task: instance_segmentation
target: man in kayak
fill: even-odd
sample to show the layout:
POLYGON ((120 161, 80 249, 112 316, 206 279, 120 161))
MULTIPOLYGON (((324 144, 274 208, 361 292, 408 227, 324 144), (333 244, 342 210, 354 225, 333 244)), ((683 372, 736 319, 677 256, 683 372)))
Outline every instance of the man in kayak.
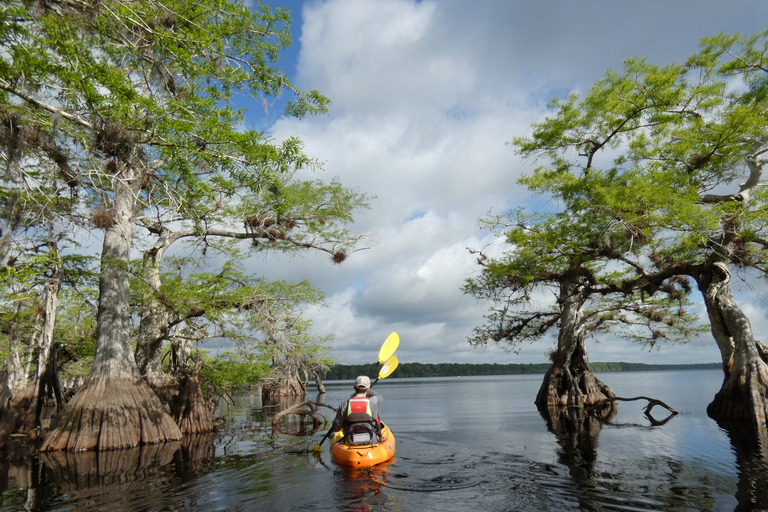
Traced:
POLYGON ((377 443, 380 439, 381 431, 381 424, 378 414, 379 406, 383 400, 383 396, 369 389, 371 385, 369 377, 363 375, 356 378, 354 385, 354 393, 350 398, 341 403, 331 427, 334 432, 343 429, 346 441, 353 445, 368 445, 377 443))

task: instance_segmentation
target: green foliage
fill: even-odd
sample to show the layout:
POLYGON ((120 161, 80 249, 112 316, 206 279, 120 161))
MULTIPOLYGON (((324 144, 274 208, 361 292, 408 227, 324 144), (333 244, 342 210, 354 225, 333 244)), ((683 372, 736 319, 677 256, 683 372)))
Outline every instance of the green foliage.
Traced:
POLYGON ((568 280, 577 282, 589 300, 586 306, 587 332, 607 331, 652 345, 662 339, 684 341, 694 333, 688 308, 689 276, 695 276, 699 267, 719 260, 762 271, 768 262, 765 193, 757 187, 758 156, 765 152, 768 103, 755 100, 766 94, 768 83, 764 56, 768 48, 768 32, 750 37, 720 35, 702 40, 702 50, 684 65, 656 66, 643 59, 626 59, 622 72, 609 71, 584 95, 552 100, 552 116, 533 126, 533 135, 513 141, 519 155, 544 162, 519 180, 532 191, 552 198, 553 209, 529 214, 519 209, 485 220, 483 224, 508 243, 509 250, 496 259, 481 255, 482 273, 467 282, 464 291, 491 303, 487 325, 477 328, 472 343, 502 342, 514 345, 539 338, 559 323, 559 308, 545 294, 568 280), (751 157, 756 164, 747 170, 744 160, 751 157), (729 194, 712 194, 725 188, 736 189, 729 194), (748 179, 735 187, 751 169, 748 179))
POLYGON ((312 374, 327 367, 331 362, 325 345, 333 338, 314 335, 311 329, 312 323, 301 316, 305 307, 322 305, 324 296, 306 280, 295 283, 272 281, 249 275, 244 269, 238 252, 234 248, 229 252, 230 259, 214 270, 209 263, 189 258, 167 258, 163 260, 160 289, 156 291, 146 285, 142 279, 134 278, 132 285, 132 304, 139 315, 147 303, 147 294, 157 294, 160 306, 168 313, 168 324, 173 327, 184 326, 184 336, 196 336, 196 343, 229 348, 215 361, 205 363, 222 373, 224 377, 210 376, 214 381, 224 385, 255 384, 267 377, 278 378, 286 372, 312 374), (243 372, 242 382, 233 376, 238 372, 243 372))
MULTIPOLYGON (((89 305, 82 302, 82 294, 75 295, 65 291, 60 297, 60 301, 54 334, 60 377, 66 384, 75 378, 83 378, 88 374, 94 356, 96 327, 95 316, 95 301, 89 305)), ((15 302, 12 307, 0 308, 0 360, 8 362, 12 354, 20 358, 22 365, 26 367, 27 360, 32 362, 28 368, 30 372, 36 371, 37 355, 36 339, 39 337, 42 319, 41 300, 34 299, 15 302)))
POLYGON ((215 357, 204 355, 202 372, 207 382, 220 389, 227 389, 258 384, 259 381, 269 374, 271 370, 269 362, 252 354, 235 354, 231 352, 225 352, 215 357))
MULTIPOLYGON (((233 104, 240 94, 265 101, 291 91, 297 98, 287 110, 300 116, 325 112, 328 100, 315 91, 307 93, 297 90, 276 64, 280 51, 290 44, 288 10, 272 10, 262 2, 251 8, 239 2, 198 3, 187 0, 148 0, 139 2, 86 2, 55 7, 18 1, 8 2, 0 18, 3 51, 0 66, 0 113, 6 119, 4 141, 21 158, 57 169, 84 205, 96 212, 109 212, 116 161, 142 168, 141 206, 145 211, 144 221, 149 229, 157 223, 187 221, 200 229, 224 218, 211 213, 271 194, 276 194, 294 170, 316 164, 301 151, 301 142, 292 137, 279 144, 257 131, 245 129, 246 111, 233 104)), ((361 205, 359 193, 348 209, 338 200, 335 213, 348 222, 350 209, 361 205)))
POLYGON ((44 284, 51 275, 55 266, 61 264, 65 270, 58 296, 57 320, 53 330, 60 375, 65 381, 77 377, 83 377, 88 373, 94 352, 96 327, 95 322, 96 301, 95 296, 96 276, 93 257, 74 254, 61 255, 47 244, 33 247, 16 246, 5 266, 0 267, 0 286, 4 299, 0 306, 0 360, 7 362, 14 356, 20 365, 32 374, 36 371, 38 345, 45 312, 45 295, 44 284))

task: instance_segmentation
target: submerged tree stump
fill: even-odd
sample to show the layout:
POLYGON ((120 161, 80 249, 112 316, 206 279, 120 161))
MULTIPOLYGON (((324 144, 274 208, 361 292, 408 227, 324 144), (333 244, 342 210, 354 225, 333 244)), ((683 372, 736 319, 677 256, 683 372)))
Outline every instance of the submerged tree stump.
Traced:
POLYGON ((316 376, 315 381, 316 385, 318 389, 318 393, 322 395, 326 393, 326 390, 324 385, 322 381, 319 376, 316 376))

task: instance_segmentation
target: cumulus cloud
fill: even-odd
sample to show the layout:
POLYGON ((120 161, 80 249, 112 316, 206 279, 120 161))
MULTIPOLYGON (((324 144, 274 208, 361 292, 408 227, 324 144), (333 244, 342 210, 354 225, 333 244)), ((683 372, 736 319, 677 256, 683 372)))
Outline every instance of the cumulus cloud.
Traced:
MULTIPOLYGON (((488 308, 461 293, 462 283, 478 268, 467 248, 479 249, 492 241, 492 236, 477 229, 477 219, 485 214, 536 202, 515 180, 535 163, 519 159, 507 142, 530 131, 530 125, 546 116, 549 98, 587 89, 608 68, 618 69, 629 56, 646 56, 658 64, 681 60, 696 51, 700 38, 721 31, 755 33, 763 29, 768 5, 757 1, 694 0, 630 2, 599 0, 588 2, 486 0, 474 3, 463 0, 312 0, 304 3, 294 32, 299 43, 295 80, 302 89, 318 89, 333 101, 329 115, 302 119, 279 119, 269 130, 277 140, 294 135, 304 140, 307 153, 324 162, 323 178, 339 177, 343 184, 376 196, 369 209, 357 215, 355 229, 371 236, 371 248, 354 254, 340 266, 332 266, 325 257, 315 255, 258 262, 260 273, 283 279, 309 278, 327 294, 327 307, 310 310, 318 331, 335 335, 334 355, 340 363, 370 362, 389 333, 396 330, 401 335, 400 361, 443 362, 543 362, 552 341, 523 347, 516 356, 493 346, 483 350, 471 348, 466 340, 488 308)), ((717 347, 702 339, 698 347, 661 347, 650 354, 635 345, 589 342, 591 360, 718 361, 717 347)))

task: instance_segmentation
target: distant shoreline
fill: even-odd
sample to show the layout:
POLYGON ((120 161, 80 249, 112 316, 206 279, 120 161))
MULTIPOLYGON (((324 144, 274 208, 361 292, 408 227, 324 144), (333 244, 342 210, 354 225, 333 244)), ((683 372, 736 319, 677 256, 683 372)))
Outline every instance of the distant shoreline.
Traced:
MULTIPOLYGON (((482 364, 460 363, 401 363, 391 376, 399 378, 408 378, 472 376, 543 374, 551 367, 551 363, 507 364, 486 363, 482 364)), ((695 370, 712 369, 721 369, 723 363, 664 364, 656 364, 617 362, 590 362, 593 371, 600 373, 611 372, 695 370)), ((367 374, 372 370, 372 365, 333 365, 324 375, 323 380, 348 380, 362 374, 367 374)))

